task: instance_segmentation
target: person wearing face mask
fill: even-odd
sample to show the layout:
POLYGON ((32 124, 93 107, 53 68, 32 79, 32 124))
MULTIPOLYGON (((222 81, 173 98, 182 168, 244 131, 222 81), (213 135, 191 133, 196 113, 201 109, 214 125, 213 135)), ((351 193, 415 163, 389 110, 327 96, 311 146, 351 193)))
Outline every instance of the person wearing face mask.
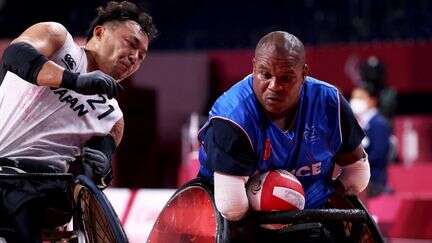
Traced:
POLYGON ((367 83, 361 87, 358 87, 353 90, 350 101, 351 107, 366 135, 362 142, 363 145, 369 157, 371 173, 370 183, 369 184, 366 191, 368 197, 373 197, 385 192, 391 192, 391 190, 387 184, 388 180, 387 169, 389 161, 389 155, 391 147, 391 140, 392 130, 390 124, 378 110, 379 102, 379 88, 367 83))
POLYGON ((222 216, 231 221, 237 221, 243 218, 248 210, 249 205, 244 186, 253 174, 279 169, 287 170, 296 176, 305 189, 305 209, 322 208, 336 190, 331 177, 336 162, 343 170, 339 178, 347 194, 357 194, 366 188, 370 175, 368 158, 361 144, 364 134, 357 122, 348 103, 334 86, 309 76, 303 43, 295 36, 282 30, 266 34, 257 44, 252 62, 253 72, 237 83, 216 100, 209 113, 209 119, 198 134, 201 145, 199 158, 201 167, 198 176, 214 185, 214 193, 216 206, 222 216))

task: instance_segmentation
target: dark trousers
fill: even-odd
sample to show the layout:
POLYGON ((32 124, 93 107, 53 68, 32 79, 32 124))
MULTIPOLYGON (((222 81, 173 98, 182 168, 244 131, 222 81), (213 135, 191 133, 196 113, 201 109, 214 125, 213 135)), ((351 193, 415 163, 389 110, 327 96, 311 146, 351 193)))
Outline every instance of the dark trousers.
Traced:
POLYGON ((13 215, 9 215, 8 219, 9 219, 8 225, 16 232, 12 232, 7 235, 4 235, 4 237, 8 243, 10 242, 15 243, 41 243, 41 220, 43 216, 42 213, 43 211, 41 205, 36 201, 29 201, 22 205, 13 215))
MULTIPOLYGON (((41 243, 41 232, 42 228, 53 228, 66 223, 70 220, 72 213, 72 201, 70 197, 69 182, 58 178, 42 178, 36 177, 27 178, 17 177, 13 178, 0 176, 0 236, 4 238, 9 242, 32 243, 41 243)), ((4 158, 0 158, 0 166, 8 166, 18 168, 28 172, 33 172, 56 173, 56 171, 46 169, 33 171, 18 165, 13 161, 4 158)), ((7 174, 16 174, 13 170, 7 174)), ((6 169, 1 171, 5 173, 6 169)))

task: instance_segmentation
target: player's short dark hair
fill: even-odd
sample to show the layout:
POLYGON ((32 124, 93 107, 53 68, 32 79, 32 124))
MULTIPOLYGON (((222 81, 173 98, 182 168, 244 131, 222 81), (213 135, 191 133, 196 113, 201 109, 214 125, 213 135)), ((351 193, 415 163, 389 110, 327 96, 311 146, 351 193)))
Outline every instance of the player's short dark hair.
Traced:
POLYGON ((158 31, 154 24, 151 16, 136 6, 134 3, 126 1, 117 2, 115 1, 109 1, 106 6, 101 6, 97 8, 97 16, 93 20, 88 31, 87 37, 87 41, 91 39, 93 35, 93 32, 96 26, 101 25, 108 22, 115 21, 125 21, 130 20, 134 21, 139 24, 142 30, 148 37, 150 42, 158 35, 158 31))
POLYGON ((277 51, 288 51, 291 55, 293 54, 299 57, 297 60, 297 64, 304 65, 305 63, 305 51, 303 43, 294 35, 284 31, 274 31, 267 34, 260 39, 255 49, 255 53, 262 48, 270 45, 275 47, 277 51))

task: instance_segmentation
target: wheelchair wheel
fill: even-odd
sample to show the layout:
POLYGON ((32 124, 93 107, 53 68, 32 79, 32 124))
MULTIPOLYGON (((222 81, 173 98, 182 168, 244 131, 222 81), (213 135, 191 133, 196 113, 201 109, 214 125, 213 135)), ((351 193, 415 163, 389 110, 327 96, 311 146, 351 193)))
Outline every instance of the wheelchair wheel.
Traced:
POLYGON ((77 176, 76 183, 74 190, 74 200, 76 204, 76 209, 73 223, 74 227, 83 232, 88 243, 123 243, 128 242, 126 235, 114 210, 106 197, 96 186, 90 179, 84 176, 77 176))
POLYGON ((187 183, 175 192, 169 200, 158 217, 149 235, 148 242, 155 243, 163 243, 168 242, 172 243, 193 242, 199 243, 220 242, 225 242, 220 232, 224 232, 224 221, 216 209, 211 188, 200 179, 196 179, 187 183))

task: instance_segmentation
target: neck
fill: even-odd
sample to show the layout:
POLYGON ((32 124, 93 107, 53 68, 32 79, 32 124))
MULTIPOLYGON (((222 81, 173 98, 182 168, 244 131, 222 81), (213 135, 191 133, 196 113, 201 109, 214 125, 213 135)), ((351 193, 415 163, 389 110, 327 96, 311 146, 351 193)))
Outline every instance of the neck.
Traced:
POLYGON ((274 114, 268 114, 269 117, 272 122, 276 124, 277 127, 284 131, 289 130, 294 125, 294 121, 297 114, 297 103, 296 105, 288 110, 281 114, 276 115, 274 114))
POLYGON ((87 48, 87 46, 85 47, 85 51, 87 58, 87 64, 88 62, 87 68, 87 72, 89 72, 94 71, 99 69, 95 58, 95 52, 87 48))

